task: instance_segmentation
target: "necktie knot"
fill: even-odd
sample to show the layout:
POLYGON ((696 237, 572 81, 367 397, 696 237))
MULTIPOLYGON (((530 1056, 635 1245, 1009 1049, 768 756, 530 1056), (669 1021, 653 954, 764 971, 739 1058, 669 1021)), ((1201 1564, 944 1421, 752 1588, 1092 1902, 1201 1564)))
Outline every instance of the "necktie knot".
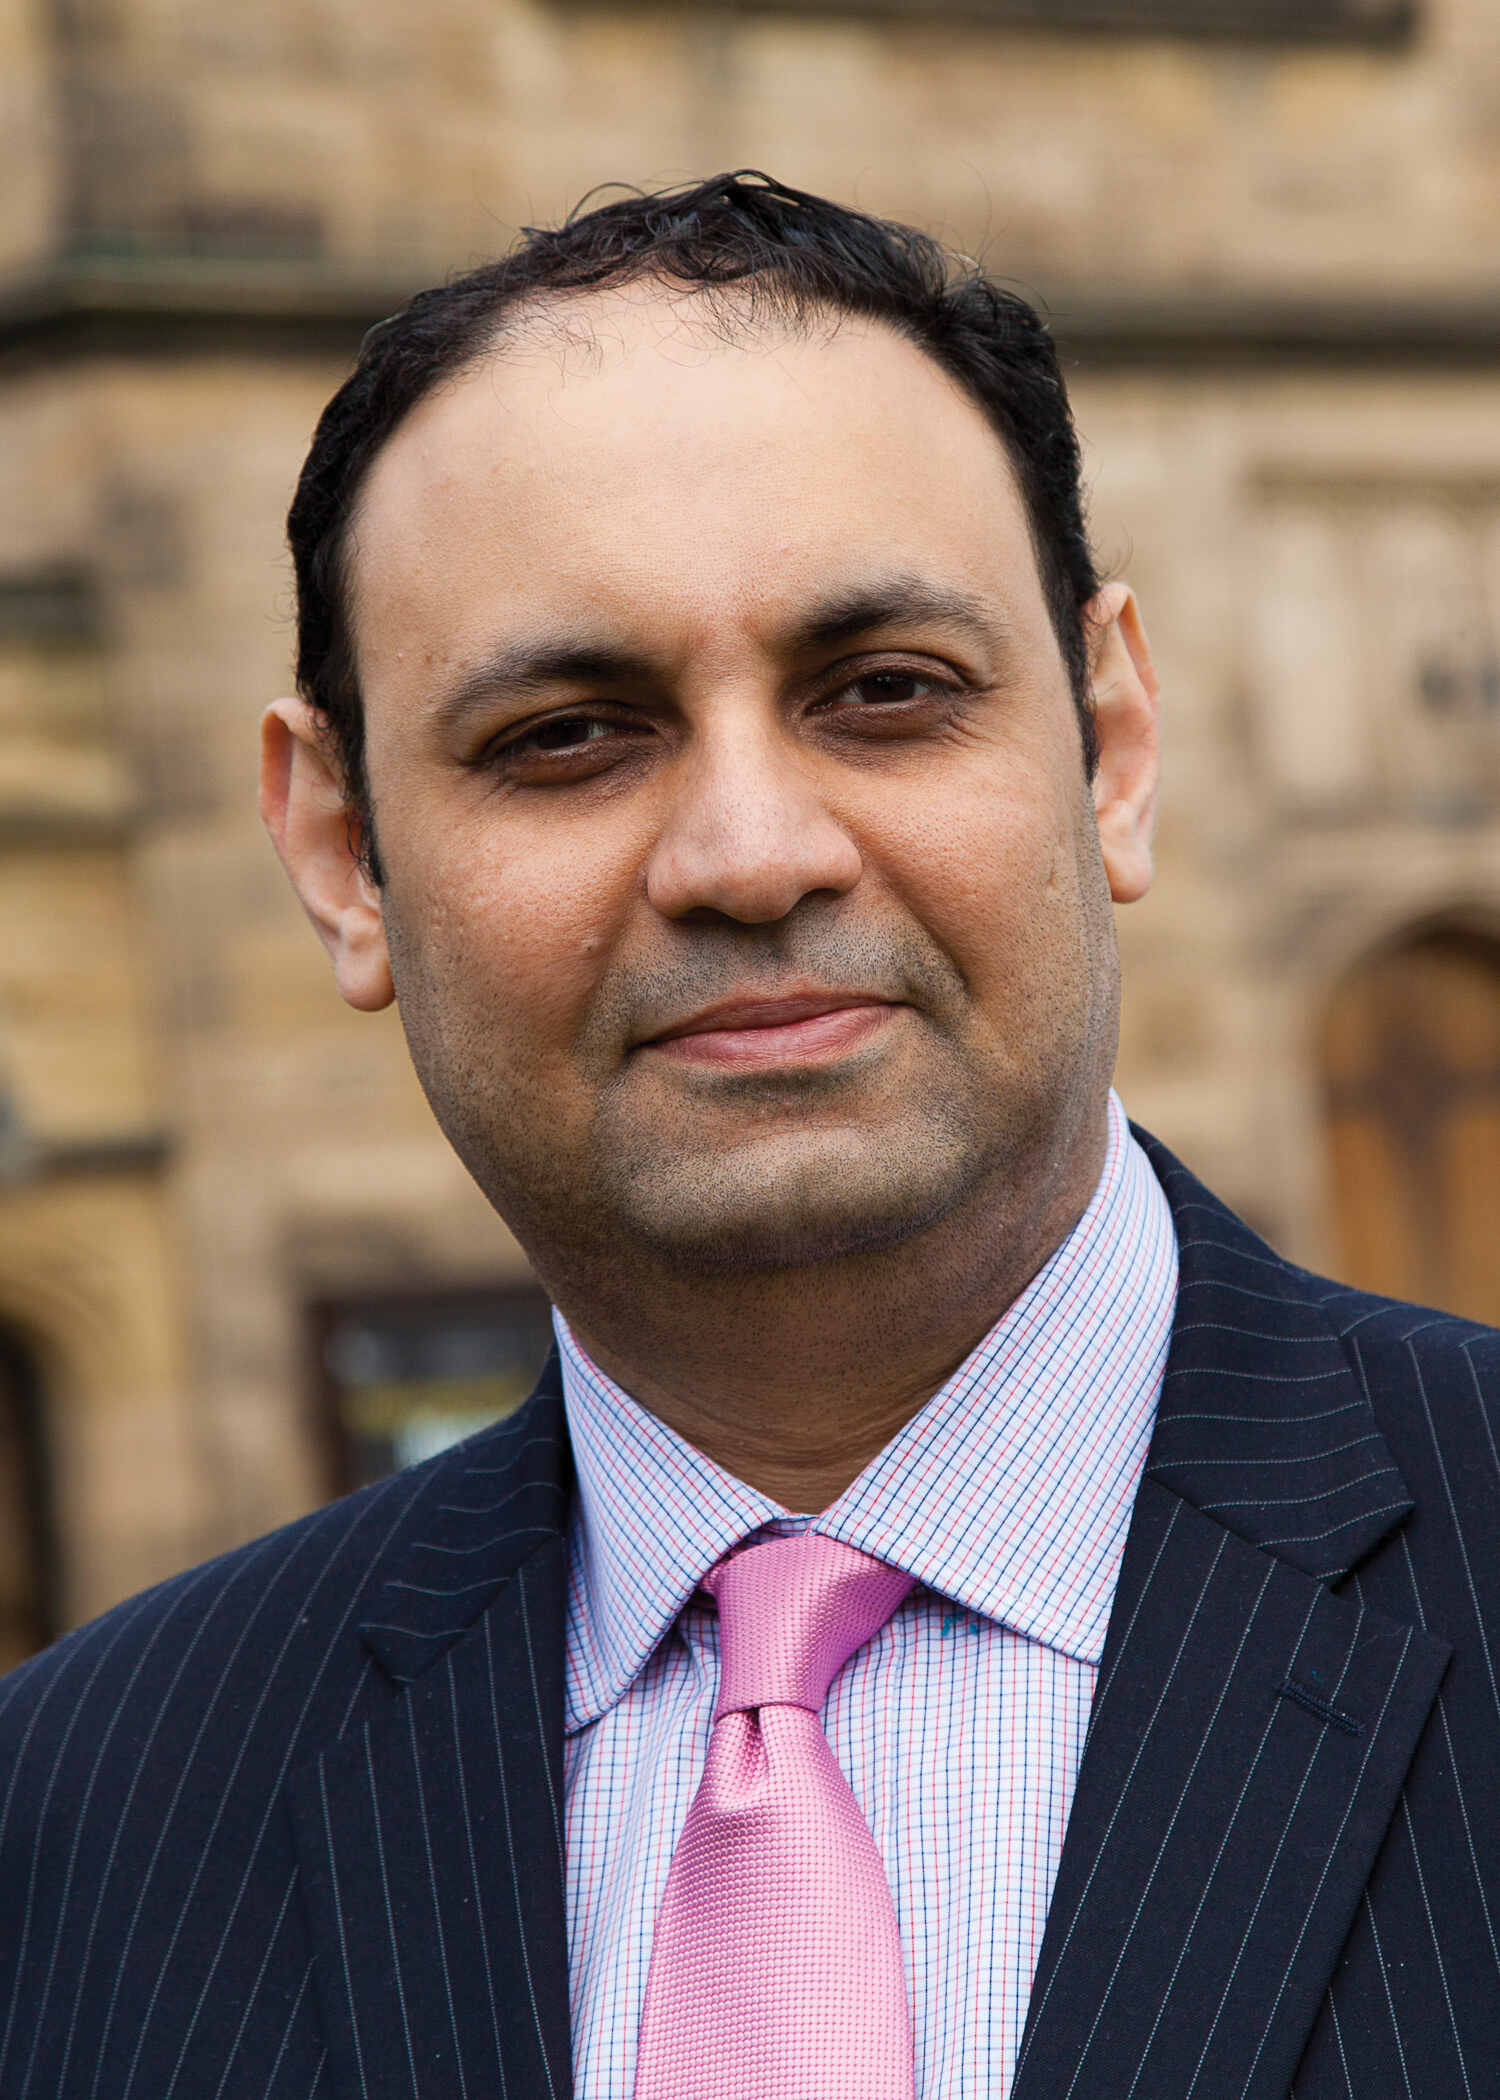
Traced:
POLYGON ((913 1578, 856 1548, 811 1532, 766 1541, 726 1557, 705 1578, 703 1586, 715 1597, 720 1618, 721 1686, 715 1717, 770 1705, 790 1705, 818 1713, 833 1681, 850 1657, 887 1621, 913 1585, 913 1578))

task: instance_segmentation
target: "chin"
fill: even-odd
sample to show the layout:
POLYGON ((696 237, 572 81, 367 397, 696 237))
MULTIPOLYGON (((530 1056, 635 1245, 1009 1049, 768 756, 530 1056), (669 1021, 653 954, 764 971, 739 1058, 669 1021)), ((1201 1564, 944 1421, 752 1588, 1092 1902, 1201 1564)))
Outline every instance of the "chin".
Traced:
POLYGON ((704 1163, 676 1158, 637 1163, 634 1172, 617 1182, 611 1207, 622 1231, 677 1273, 720 1276, 768 1274, 873 1254, 902 1245, 960 1207, 981 1179, 983 1160, 973 1144, 938 1144, 929 1130, 919 1145, 818 1146, 788 1159, 786 1145, 748 1147, 704 1163))

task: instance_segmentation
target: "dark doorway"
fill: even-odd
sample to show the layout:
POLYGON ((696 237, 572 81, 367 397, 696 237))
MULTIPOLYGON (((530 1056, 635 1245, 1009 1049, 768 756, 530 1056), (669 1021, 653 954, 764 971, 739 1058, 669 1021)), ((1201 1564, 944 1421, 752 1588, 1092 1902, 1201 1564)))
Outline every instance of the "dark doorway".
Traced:
POLYGON ((58 1633, 56 1559, 45 1433, 43 1381, 34 1353, 16 1332, 0 1325, 0 1671, 11 1668, 47 1644, 58 1633))

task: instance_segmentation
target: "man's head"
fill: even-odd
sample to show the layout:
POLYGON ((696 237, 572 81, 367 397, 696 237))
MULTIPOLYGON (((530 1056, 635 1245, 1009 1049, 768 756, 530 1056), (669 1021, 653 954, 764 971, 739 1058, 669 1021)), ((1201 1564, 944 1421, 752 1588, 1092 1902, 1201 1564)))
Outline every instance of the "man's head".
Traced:
POLYGON ((877 320, 907 337, 970 393, 1004 444, 1025 504, 1043 587, 1082 721, 1086 764, 1093 765, 1085 612, 1099 585, 1084 518, 1078 445, 1052 341, 1032 308, 923 234, 746 173, 652 196, 633 195, 586 213, 580 208, 557 230, 530 229, 509 256, 418 295, 407 308, 366 335, 355 370, 329 403, 316 429, 287 523, 298 588, 298 689, 326 721, 369 866, 379 879, 379 858, 368 799, 357 647, 350 622, 350 536, 372 461, 412 407, 496 347, 545 301, 557 311, 575 295, 657 278, 697 290, 708 315, 795 326, 832 313, 877 320))
POLYGON ((299 584, 301 701, 279 703, 267 726, 267 819, 352 1003, 374 1008, 396 995, 417 1068, 446 1133, 554 1288, 616 1262, 684 1275, 771 1273, 899 1247, 968 1215, 1002 1236, 1080 1208, 1097 1170, 1116 1030, 1117 976, 1110 903, 1146 887, 1155 760, 1153 679, 1129 593, 1097 585, 1082 524, 1077 448, 1053 354, 1036 316, 918 235, 776 188, 727 177, 685 196, 616 204, 545 236, 386 324, 323 419, 291 517, 299 584))

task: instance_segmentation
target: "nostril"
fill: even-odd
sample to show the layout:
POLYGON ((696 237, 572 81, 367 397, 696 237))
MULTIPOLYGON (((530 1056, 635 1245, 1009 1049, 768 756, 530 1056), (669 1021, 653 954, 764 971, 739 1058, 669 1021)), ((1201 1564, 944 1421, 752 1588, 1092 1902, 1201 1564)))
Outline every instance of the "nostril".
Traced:
POLYGON ((716 821, 711 815, 663 833, 647 866, 648 899, 665 916, 680 920, 700 911, 746 923, 765 923, 784 918, 805 896, 842 896, 854 887, 862 872, 862 857, 852 837, 821 808, 802 808, 776 824, 749 824, 743 811, 716 821))

